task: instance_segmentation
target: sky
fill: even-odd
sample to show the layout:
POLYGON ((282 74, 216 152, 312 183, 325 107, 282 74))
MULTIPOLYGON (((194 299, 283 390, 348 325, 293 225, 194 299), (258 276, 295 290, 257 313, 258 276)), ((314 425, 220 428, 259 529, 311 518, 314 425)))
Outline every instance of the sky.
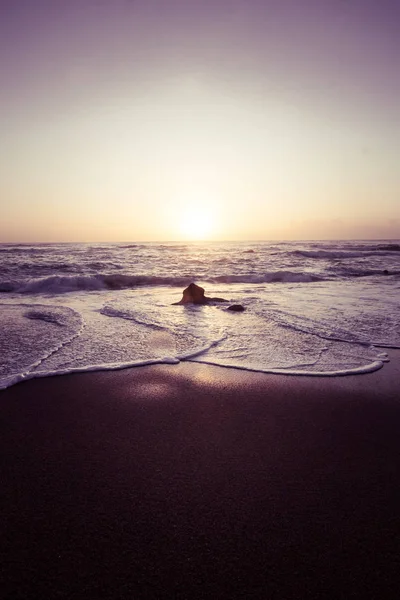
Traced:
POLYGON ((0 6, 0 242, 69 241, 148 241, 193 239, 242 240, 313 239, 400 239, 400 5, 398 0, 62 0, 3 0, 0 6))

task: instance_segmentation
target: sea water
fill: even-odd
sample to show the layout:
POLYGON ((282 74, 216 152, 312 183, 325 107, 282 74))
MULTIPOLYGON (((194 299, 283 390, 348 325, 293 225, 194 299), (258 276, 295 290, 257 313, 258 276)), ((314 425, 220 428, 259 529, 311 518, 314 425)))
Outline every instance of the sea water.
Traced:
POLYGON ((400 348, 400 242, 396 240, 374 241, 206 243, 1 244, 0 252, 0 390, 28 378, 83 371, 120 368, 145 364, 195 361, 263 372, 327 376, 370 372, 382 367, 387 358, 386 348, 400 348), (226 304, 192 305, 172 305, 181 299, 183 288, 192 282, 204 287, 208 296, 218 296, 245 307, 242 313, 229 312, 226 304))

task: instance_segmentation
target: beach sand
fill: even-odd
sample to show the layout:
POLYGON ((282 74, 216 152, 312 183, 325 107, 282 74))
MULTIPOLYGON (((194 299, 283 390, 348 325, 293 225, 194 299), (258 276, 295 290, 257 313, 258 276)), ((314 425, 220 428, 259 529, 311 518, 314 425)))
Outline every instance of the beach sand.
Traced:
POLYGON ((397 597, 400 580, 400 351, 389 351, 391 362, 375 373, 348 377, 322 378, 278 376, 186 363, 30 380, 0 393, 1 436, 1 583, 2 599, 149 598, 381 598, 397 597))

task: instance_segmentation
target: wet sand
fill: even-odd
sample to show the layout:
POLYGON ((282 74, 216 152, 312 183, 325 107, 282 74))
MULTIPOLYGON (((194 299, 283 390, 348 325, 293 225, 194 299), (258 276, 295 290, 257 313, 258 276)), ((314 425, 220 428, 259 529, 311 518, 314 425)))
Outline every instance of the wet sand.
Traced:
POLYGON ((384 598, 397 597, 400 578, 400 351, 389 351, 391 362, 375 373, 337 378, 283 377, 187 363, 32 380, 0 392, 1 439, 1 590, 4 599, 57 598, 183 598, 384 598))

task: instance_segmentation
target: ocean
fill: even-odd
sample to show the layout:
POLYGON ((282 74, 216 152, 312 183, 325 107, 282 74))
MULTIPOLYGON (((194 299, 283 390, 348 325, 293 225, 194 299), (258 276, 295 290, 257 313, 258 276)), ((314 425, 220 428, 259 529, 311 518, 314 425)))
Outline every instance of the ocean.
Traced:
POLYGON ((387 348, 400 348, 400 240, 379 241, 277 242, 8 244, 0 244, 0 390, 30 378, 85 371, 113 369, 157 363, 175 364, 181 361, 193 361, 270 373, 328 376, 371 372, 382 367, 387 360, 387 348), (228 304, 212 303, 208 305, 172 305, 181 299, 183 288, 192 282, 205 287, 206 295, 227 298, 228 304), (243 304, 245 311, 237 314, 226 309, 229 304, 243 304))

